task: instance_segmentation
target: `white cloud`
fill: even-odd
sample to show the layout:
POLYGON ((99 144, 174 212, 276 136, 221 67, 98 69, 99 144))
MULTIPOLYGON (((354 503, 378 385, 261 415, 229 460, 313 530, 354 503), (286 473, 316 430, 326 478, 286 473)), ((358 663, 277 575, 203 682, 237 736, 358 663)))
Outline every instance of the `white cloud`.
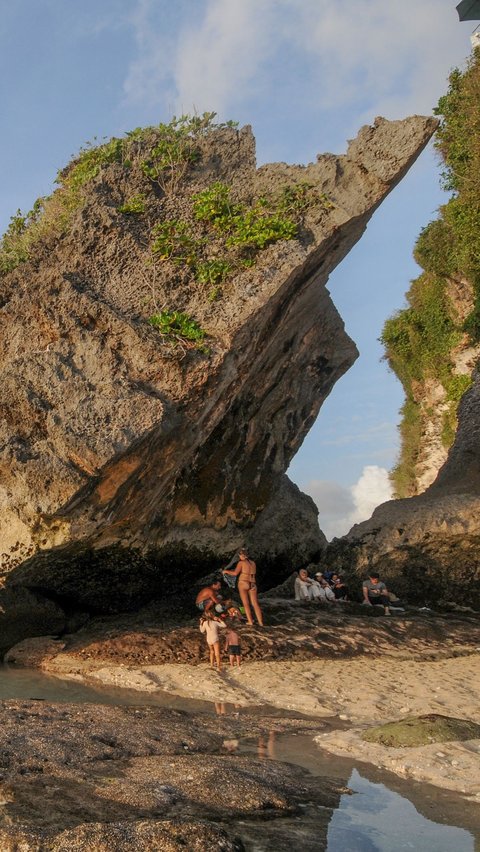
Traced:
POLYGON ((359 480, 351 488, 352 495, 355 505, 355 510, 351 518, 351 523, 358 523, 370 517, 374 510, 379 504, 387 501, 392 498, 392 487, 389 478, 388 471, 384 468, 374 465, 365 466, 359 480))
POLYGON ((210 108, 223 114, 230 104, 251 94, 258 82, 258 75, 268 76, 267 62, 276 45, 271 33, 275 31, 274 0, 226 0, 209 0, 202 25, 183 34, 179 40, 175 76, 179 102, 188 112, 193 106, 201 112, 210 108))
POLYGON ((197 7, 190 23, 183 23, 180 14, 171 28, 155 22, 155 0, 138 0, 130 19, 138 54, 129 67, 124 85, 124 91, 128 101, 158 103, 165 85, 168 89, 167 100, 171 101, 171 111, 184 112, 211 110, 222 112, 231 104, 251 93, 261 64, 266 63, 278 44, 272 37, 272 26, 274 32, 276 0, 262 0, 261 5, 254 0, 206 0, 199 24, 197 7))
POLYGON ((356 483, 349 487, 342 486, 337 483, 319 480, 313 480, 300 487, 313 498, 319 509, 319 524, 328 539, 346 534, 354 524, 359 523, 371 517, 375 508, 382 503, 392 499, 392 491, 387 469, 376 465, 366 465, 356 483))
POLYGON ((154 23, 155 0, 138 0, 128 22, 132 28, 138 56, 130 63, 123 88, 127 103, 138 102, 148 103, 153 106, 162 103, 170 114, 174 112, 176 93, 173 76, 175 49, 175 39, 172 34, 159 29, 154 23))
MULTIPOLYGON (((429 0, 342 0, 261 0, 204 0, 203 7, 186 1, 191 16, 175 15, 168 25, 154 18, 155 0, 138 0, 131 19, 139 54, 130 66, 125 84, 125 91, 129 99, 156 101, 165 85, 177 111, 213 109, 223 115, 260 92, 266 106, 291 79, 300 99, 310 100, 312 110, 350 108, 352 127, 381 113, 389 118, 399 118, 412 112, 430 112, 444 88, 449 68, 445 66, 445 57, 452 56, 452 44, 458 47, 458 62, 468 51, 466 33, 459 27, 454 5, 429 0)), ((289 102, 284 106, 288 116, 289 102)))
POLYGON ((394 112, 386 117, 399 117, 407 111, 430 111, 444 85, 444 57, 450 55, 452 39, 458 38, 459 46, 464 37, 459 30, 454 6, 442 5, 436 0, 389 0, 346 0, 333 4, 326 0, 319 6, 317 0, 308 0, 302 4, 302 14, 297 35, 321 70, 323 82, 319 95, 325 105, 337 107, 344 103, 368 99, 372 108, 384 114, 394 112))

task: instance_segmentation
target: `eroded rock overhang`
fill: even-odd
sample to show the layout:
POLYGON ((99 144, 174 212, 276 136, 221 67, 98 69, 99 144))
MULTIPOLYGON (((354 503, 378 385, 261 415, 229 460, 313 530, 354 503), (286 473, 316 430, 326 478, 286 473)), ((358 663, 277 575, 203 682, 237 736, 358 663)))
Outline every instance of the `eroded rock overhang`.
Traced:
POLYGON ((39 549, 84 542, 95 548, 117 545, 152 551, 173 543, 195 544, 221 554, 240 541, 275 498, 275 490, 333 386, 358 356, 326 288, 329 275, 361 236, 373 212, 412 164, 437 128, 435 119, 416 116, 396 123, 378 119, 372 127, 364 127, 343 156, 323 155, 309 167, 272 164, 256 169, 253 137, 248 128, 213 132, 201 161, 182 188, 183 197, 165 199, 158 191, 151 207, 158 217, 185 208, 184 197, 217 180, 227 180, 241 199, 255 197, 284 185, 308 181, 330 202, 308 209, 298 239, 276 243, 260 253, 256 266, 236 276, 223 298, 214 303, 163 270, 156 283, 155 300, 193 314, 209 334, 210 355, 168 350, 147 322, 152 284, 148 266, 149 245, 138 223, 131 225, 116 212, 119 201, 137 188, 134 175, 126 178, 112 167, 95 179, 70 233, 3 281, 1 397, 7 401, 2 427, 4 484, 1 511, 2 552, 10 566, 39 549))

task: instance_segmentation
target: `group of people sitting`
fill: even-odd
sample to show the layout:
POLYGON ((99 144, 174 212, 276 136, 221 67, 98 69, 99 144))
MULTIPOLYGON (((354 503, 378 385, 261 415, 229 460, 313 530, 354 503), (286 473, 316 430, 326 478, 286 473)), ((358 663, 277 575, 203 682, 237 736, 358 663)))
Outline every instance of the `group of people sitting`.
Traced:
MULTIPOLYGON (((294 585, 295 601, 314 601, 318 603, 334 604, 348 601, 348 588, 338 573, 330 571, 317 572, 311 577, 307 569, 301 568, 298 573, 294 585)), ((390 615, 391 608, 403 611, 400 600, 393 593, 388 591, 386 584, 380 580, 379 572, 370 572, 368 579, 364 580, 362 586, 363 597, 362 604, 369 606, 382 606, 385 614, 390 615)))
POLYGON ((344 602, 348 600, 348 589, 342 579, 337 573, 329 571, 321 572, 316 572, 313 577, 310 577, 307 569, 300 569, 294 583, 295 600, 302 601, 312 600, 321 603, 329 603, 344 602))
MULTIPOLYGON (((202 614, 200 620, 200 631, 205 634, 209 651, 210 668, 222 671, 220 632, 225 636, 224 650, 228 655, 230 666, 241 666, 241 641, 236 624, 245 616, 249 624, 253 624, 252 607, 259 624, 263 627, 263 618, 257 596, 255 563, 248 556, 245 550, 241 550, 239 555, 237 564, 234 569, 227 566, 222 572, 223 579, 231 589, 238 580, 238 589, 242 604, 241 609, 230 599, 224 598, 221 592, 222 583, 219 577, 199 591, 196 598, 196 605, 202 614)), ((307 569, 301 568, 295 580, 295 600, 331 604, 348 601, 348 590, 340 575, 332 571, 316 572, 312 578, 307 569)), ((367 580, 363 580, 363 605, 383 607, 385 615, 389 615, 392 607, 402 610, 399 599, 389 591, 377 572, 371 572, 367 580)))

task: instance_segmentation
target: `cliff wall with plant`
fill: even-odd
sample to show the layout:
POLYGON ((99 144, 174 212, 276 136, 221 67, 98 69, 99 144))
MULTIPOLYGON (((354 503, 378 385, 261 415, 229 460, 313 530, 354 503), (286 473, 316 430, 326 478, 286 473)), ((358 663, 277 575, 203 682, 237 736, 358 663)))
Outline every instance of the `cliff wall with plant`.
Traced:
POLYGON ((421 493, 435 480, 456 435, 458 403, 471 383, 472 372, 480 353, 480 51, 476 49, 470 58, 464 71, 454 70, 451 75, 447 94, 440 99, 436 112, 440 119, 435 145, 443 163, 442 186, 452 193, 449 201, 439 209, 439 217, 424 228, 416 243, 414 257, 423 271, 412 283, 407 295, 407 307, 386 321, 382 336, 387 361, 402 383, 405 393, 401 425, 401 454, 392 476, 397 497, 406 497, 421 493))

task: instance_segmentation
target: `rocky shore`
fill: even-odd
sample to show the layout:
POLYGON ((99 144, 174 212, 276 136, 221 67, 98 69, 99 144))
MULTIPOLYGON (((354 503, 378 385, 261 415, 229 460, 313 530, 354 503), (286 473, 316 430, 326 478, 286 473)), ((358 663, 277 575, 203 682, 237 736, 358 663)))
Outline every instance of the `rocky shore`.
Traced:
POLYGON ((320 783, 294 767, 232 754, 229 745, 234 737, 257 734, 268 726, 270 721, 197 715, 193 717, 178 711, 152 708, 111 707, 89 704, 83 705, 45 704, 40 701, 5 701, 0 703, 1 803, 0 846, 3 852, 62 852, 74 850, 166 850, 219 850, 227 852, 244 849, 237 824, 240 819, 267 819, 300 813, 299 803, 307 798, 325 809, 325 831, 331 809, 337 805, 341 790, 336 782, 323 779, 320 783))
MULTIPOLYGON (((480 801, 480 740, 433 742, 414 747, 396 748, 365 742, 362 735, 375 724, 433 713, 480 724, 480 627, 475 614, 410 610, 387 619, 353 604, 328 609, 312 604, 303 606, 287 600, 267 598, 263 602, 268 626, 264 629, 241 626, 244 659, 241 669, 226 667, 222 673, 208 670, 205 645, 194 618, 182 626, 174 626, 154 607, 144 609, 140 617, 96 618, 76 633, 57 639, 46 637, 26 640, 13 648, 6 657, 13 664, 39 668, 57 677, 74 679, 99 686, 141 690, 149 701, 160 691, 217 703, 218 717, 193 723, 206 734, 201 748, 186 741, 189 753, 197 750, 210 756, 222 751, 223 741, 270 730, 269 708, 277 708, 275 725, 303 727, 315 736, 319 748, 374 764, 407 779, 426 782, 460 794, 474 803, 480 801), (256 705, 261 709, 257 720, 232 715, 233 706, 238 710, 256 705), (302 722, 293 717, 303 714, 302 722)), ((88 710, 64 711, 66 728, 88 710)), ((117 742, 118 758, 125 759, 124 746, 117 742)), ((162 728, 166 718, 160 714, 154 723, 162 728)), ((149 720, 160 711, 146 711, 149 720)), ((152 755, 150 744, 143 756, 152 755)), ((101 718, 108 718, 108 712, 102 709, 101 718)))

